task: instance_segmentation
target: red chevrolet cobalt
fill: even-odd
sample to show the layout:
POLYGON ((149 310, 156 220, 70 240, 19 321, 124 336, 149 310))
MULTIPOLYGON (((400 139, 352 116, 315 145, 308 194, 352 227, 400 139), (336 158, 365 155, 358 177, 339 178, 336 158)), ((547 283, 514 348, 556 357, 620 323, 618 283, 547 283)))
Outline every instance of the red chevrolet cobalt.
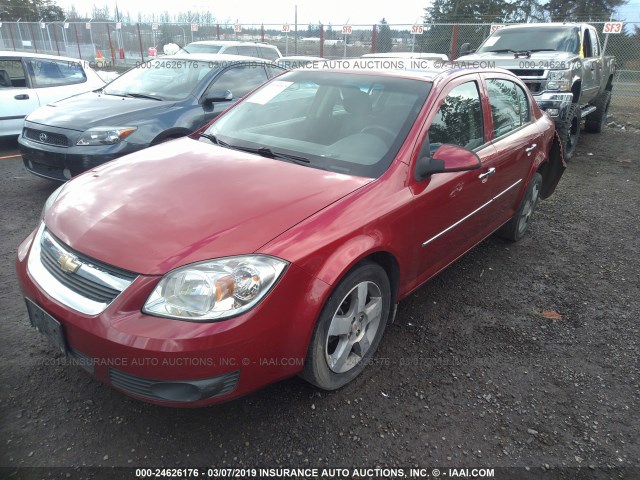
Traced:
POLYGON ((46 202, 40 225, 18 248, 17 267, 31 323, 100 380, 129 395, 151 402, 176 406, 197 406, 229 400, 296 373, 321 389, 334 390, 357 377, 374 354, 397 303, 496 230, 513 242, 524 235, 538 199, 551 195, 565 167, 551 120, 540 111, 520 79, 501 70, 367 71, 351 68, 340 70, 294 70, 262 86, 197 134, 139 152, 89 171, 56 190, 46 202))

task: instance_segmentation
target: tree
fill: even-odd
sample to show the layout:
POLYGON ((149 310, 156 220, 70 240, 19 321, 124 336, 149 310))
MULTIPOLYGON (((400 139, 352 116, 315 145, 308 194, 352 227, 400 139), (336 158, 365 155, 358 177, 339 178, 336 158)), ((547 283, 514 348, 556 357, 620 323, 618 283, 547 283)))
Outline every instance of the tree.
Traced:
POLYGON ((377 32, 376 43, 376 52, 382 53, 391 52, 393 45, 392 33, 387 21, 383 18, 380 22, 379 27, 377 32))
POLYGON ((544 9, 548 14, 548 18, 552 21, 604 21, 608 20, 617 7, 618 7, 628 2, 625 0, 550 0, 542 5, 544 9))
POLYGON ((2 17, 5 21, 21 19, 23 21, 37 21, 41 19, 45 21, 58 21, 64 19, 64 10, 56 4, 53 0, 3 0, 1 4, 3 12, 2 17))

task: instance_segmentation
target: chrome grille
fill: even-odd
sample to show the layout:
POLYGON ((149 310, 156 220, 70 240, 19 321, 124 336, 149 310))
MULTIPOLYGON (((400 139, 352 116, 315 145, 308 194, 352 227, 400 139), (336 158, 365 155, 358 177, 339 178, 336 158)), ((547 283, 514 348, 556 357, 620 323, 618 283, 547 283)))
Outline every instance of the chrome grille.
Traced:
POLYGON ((67 147, 70 145, 68 139, 65 135, 29 128, 24 128, 24 136, 29 139, 39 143, 58 146, 67 147))
POLYGON ((28 267, 34 278, 53 298, 78 311, 90 315, 95 315, 101 312, 123 291, 135 280, 137 274, 108 265, 79 253, 68 247, 54 236, 42 225, 38 232, 29 256, 28 267))

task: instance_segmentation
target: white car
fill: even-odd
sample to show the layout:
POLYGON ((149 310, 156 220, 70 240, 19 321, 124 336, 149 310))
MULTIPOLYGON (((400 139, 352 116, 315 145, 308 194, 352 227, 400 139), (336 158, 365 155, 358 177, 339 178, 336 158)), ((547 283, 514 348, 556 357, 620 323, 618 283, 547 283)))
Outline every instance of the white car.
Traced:
POLYGON ((102 87, 105 83, 95 71, 89 67, 88 62, 72 58, 23 52, 5 51, 0 51, 0 136, 12 136, 21 134, 24 119, 28 114, 41 106, 81 93, 102 87))
POLYGON ((183 51, 190 54, 203 53, 240 55, 266 59, 271 61, 275 61, 282 57, 279 49, 275 46, 264 43, 237 41, 223 41, 217 40, 215 41, 197 41, 190 43, 183 47, 183 51))

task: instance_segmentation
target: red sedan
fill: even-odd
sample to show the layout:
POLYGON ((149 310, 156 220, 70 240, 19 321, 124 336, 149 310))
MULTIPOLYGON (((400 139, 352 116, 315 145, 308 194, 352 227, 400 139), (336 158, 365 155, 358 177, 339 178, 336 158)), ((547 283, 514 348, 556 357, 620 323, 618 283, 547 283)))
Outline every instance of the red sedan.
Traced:
POLYGON ((40 225, 19 247, 16 266, 32 324, 100 380, 136 398, 167 405, 192 406, 226 401, 296 373, 322 389, 337 389, 355 378, 373 356, 397 303, 496 230, 513 242, 523 237, 537 202, 552 193, 565 167, 552 121, 539 110, 522 81, 505 71, 460 69, 439 71, 369 71, 355 70, 294 70, 264 85, 198 133, 133 154, 91 170, 62 186, 47 200, 40 225))

